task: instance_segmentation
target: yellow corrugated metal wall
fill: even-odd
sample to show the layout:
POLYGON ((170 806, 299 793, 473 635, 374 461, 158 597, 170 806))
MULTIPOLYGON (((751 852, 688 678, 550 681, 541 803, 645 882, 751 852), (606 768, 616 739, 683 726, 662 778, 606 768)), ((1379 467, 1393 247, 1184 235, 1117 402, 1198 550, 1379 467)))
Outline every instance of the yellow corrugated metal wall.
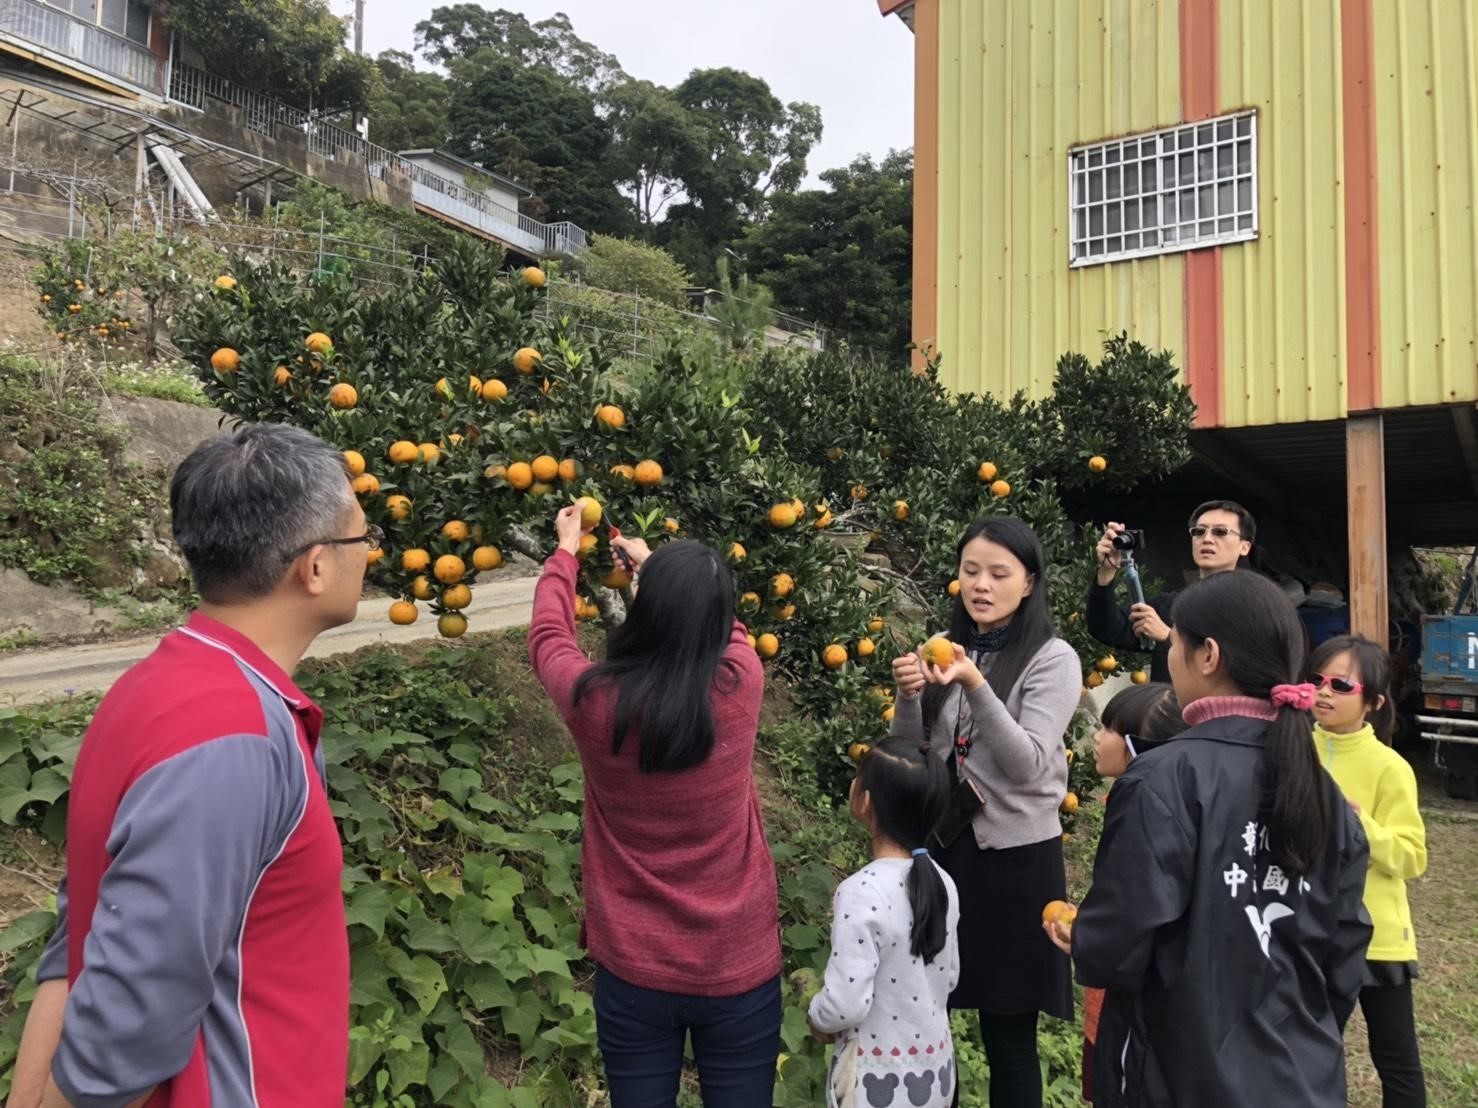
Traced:
POLYGON ((1478 6, 1470 0, 1377 0, 1374 6, 1380 275, 1381 403, 1384 408, 1478 400, 1478 223, 1473 206, 1478 195, 1478 6))
POLYGON ((1243 426, 1342 418, 1345 414, 1346 358, 1344 215, 1340 197, 1343 152, 1340 59, 1340 5, 1338 0, 1219 0, 1220 112, 1255 106, 1259 113, 1259 238, 1222 249, 1223 425, 1243 426))
POLYGON ((938 339, 944 381, 958 391, 1047 393, 1057 356, 1070 349, 1097 356, 1106 332, 1126 330, 1145 343, 1181 351, 1184 341, 1183 258, 1178 254, 1069 271, 1067 151, 1075 143, 1172 124, 1180 119, 1178 0, 1105 0, 1104 4, 1060 0, 940 0, 938 339))

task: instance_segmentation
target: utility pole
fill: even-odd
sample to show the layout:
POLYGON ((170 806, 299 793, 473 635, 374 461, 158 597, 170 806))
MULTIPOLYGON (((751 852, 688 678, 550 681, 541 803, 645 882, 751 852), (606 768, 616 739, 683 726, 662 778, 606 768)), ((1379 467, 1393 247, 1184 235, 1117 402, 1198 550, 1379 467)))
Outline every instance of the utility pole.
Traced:
POLYGON ((355 54, 363 55, 363 27, 365 0, 355 0, 354 34, 355 46, 355 54))

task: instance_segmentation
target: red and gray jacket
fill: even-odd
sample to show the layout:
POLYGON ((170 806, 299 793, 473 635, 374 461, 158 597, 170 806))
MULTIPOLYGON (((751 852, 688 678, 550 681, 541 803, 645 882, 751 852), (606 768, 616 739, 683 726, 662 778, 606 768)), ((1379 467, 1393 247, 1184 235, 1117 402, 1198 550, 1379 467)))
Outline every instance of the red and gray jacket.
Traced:
POLYGON ((103 700, 79 750, 69 805, 66 878, 58 896, 59 924, 38 970, 38 980, 67 977, 70 989, 52 1075, 69 1101, 80 1108, 124 1106, 153 1087, 148 1108, 341 1107, 346 1080, 349 969, 341 880, 342 848, 326 795, 324 761, 317 742, 323 713, 246 637, 198 613, 122 677, 103 700))

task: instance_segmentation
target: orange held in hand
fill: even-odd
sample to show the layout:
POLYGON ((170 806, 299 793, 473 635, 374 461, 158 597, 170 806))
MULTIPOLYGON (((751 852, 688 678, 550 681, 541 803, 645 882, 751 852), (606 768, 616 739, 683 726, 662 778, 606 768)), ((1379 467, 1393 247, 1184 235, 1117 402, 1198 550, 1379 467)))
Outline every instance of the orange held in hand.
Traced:
POLYGON ((922 658, 928 663, 941 668, 949 666, 954 660, 954 644, 942 636, 936 636, 926 643, 921 652, 922 658))
POLYGON ((1061 900, 1052 900, 1043 909, 1042 918, 1044 922, 1060 924, 1066 929, 1070 929, 1077 915, 1077 907, 1061 900))

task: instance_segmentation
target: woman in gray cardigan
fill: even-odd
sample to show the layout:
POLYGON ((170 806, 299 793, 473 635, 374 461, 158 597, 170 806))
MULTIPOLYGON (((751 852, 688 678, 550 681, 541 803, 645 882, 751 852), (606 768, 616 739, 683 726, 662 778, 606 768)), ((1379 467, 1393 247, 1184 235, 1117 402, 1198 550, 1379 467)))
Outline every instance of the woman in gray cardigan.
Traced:
POLYGON ((959 930, 961 977, 949 1007, 978 1010, 990 1075, 990 1108, 1041 1108, 1042 1090, 1036 1040, 1038 1012, 1071 1020, 1073 1003, 1070 961, 1050 944, 1041 928, 1041 908, 1051 900, 1067 898, 1059 809, 1068 783, 1063 739, 1081 697, 1081 667, 1075 651, 1055 633, 1048 605, 1042 546, 1028 525, 1010 517, 989 517, 969 526, 957 547, 959 589, 948 630, 955 658, 946 666, 931 665, 914 652, 893 661, 898 692, 892 734, 931 744, 949 763, 954 783, 953 806, 929 845, 958 888, 961 912, 959 930))

